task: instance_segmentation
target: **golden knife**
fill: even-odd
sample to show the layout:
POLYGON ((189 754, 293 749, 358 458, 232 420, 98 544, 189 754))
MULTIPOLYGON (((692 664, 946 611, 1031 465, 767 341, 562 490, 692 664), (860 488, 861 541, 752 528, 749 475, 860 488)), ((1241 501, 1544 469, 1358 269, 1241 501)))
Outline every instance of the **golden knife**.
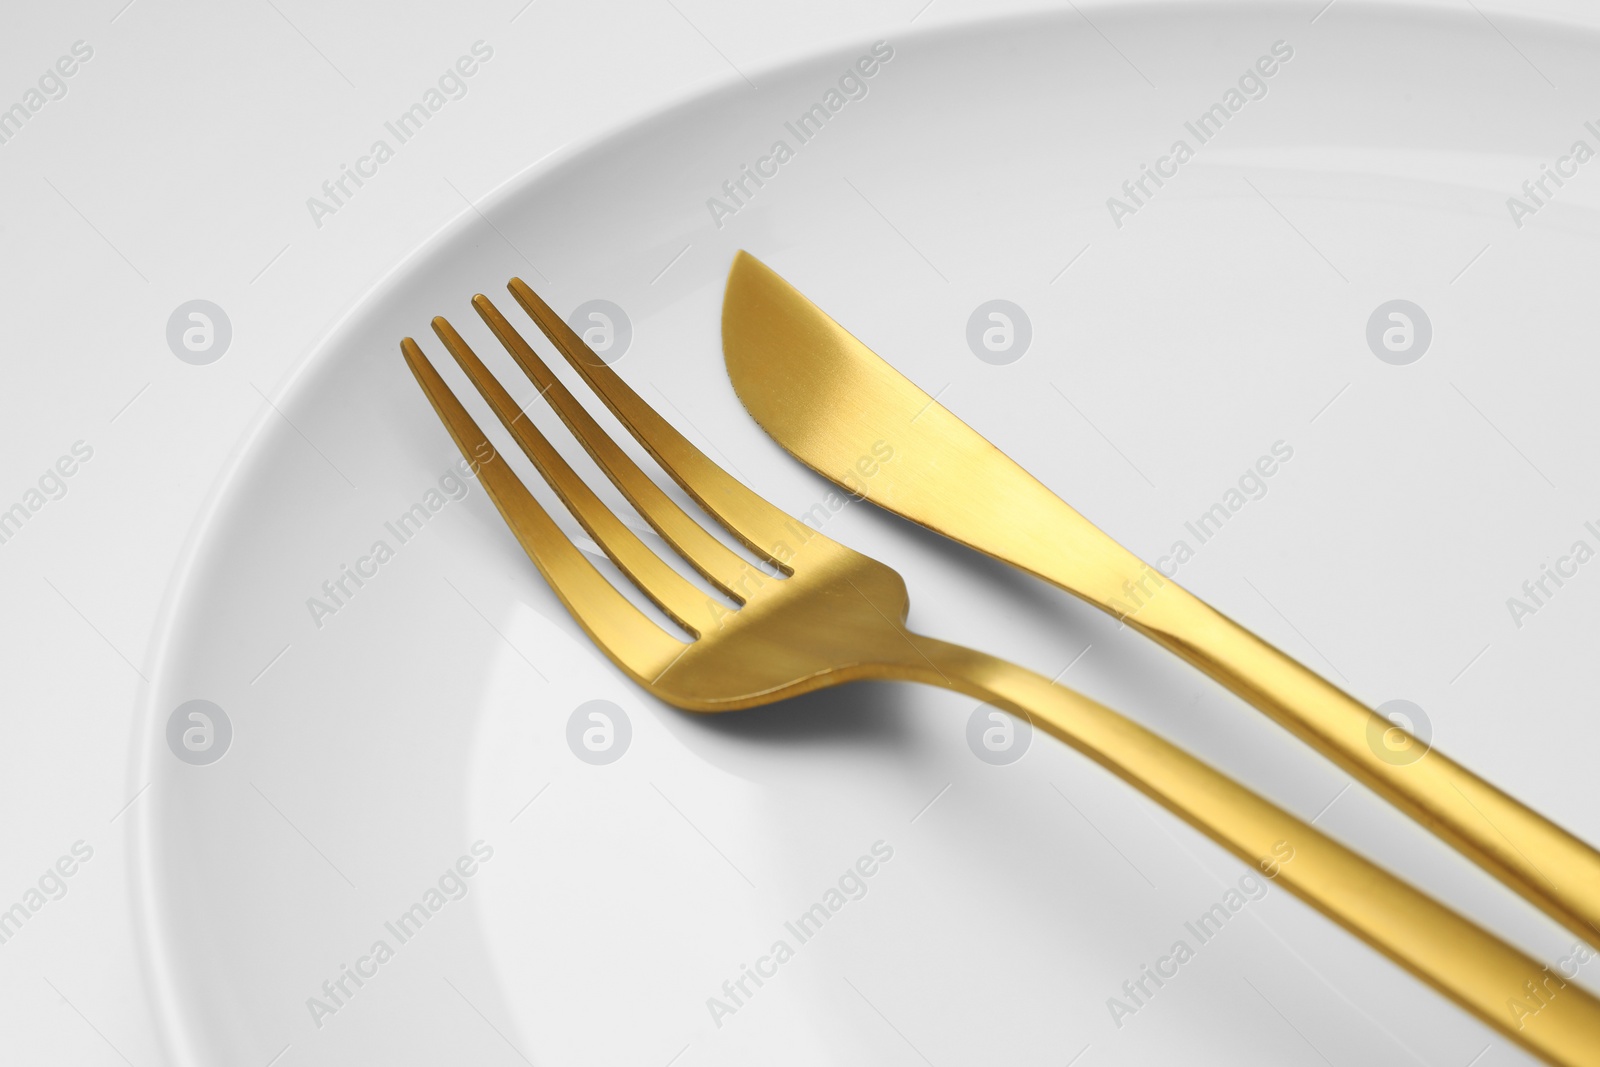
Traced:
POLYGON ((893 512, 1061 587, 1118 618, 1197 667, 1258 708, 1590 943, 1600 943, 1600 854, 1576 837, 1434 749, 1417 754, 1415 739, 1300 663, 1226 617, 1129 552, 877 355, 756 258, 740 251, 729 273, 721 325, 727 371, 745 407, 778 443, 819 474, 893 512), (894 458, 865 477, 858 466, 877 448, 892 447, 894 458))

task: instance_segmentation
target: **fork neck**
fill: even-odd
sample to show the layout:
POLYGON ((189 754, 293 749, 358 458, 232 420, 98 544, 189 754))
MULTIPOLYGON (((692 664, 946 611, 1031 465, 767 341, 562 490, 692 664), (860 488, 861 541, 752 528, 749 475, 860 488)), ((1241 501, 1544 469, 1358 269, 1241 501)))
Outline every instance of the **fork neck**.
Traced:
POLYGON ((906 679, 958 692, 992 705, 1052 735, 1124 776, 1129 769, 1106 755, 1126 749, 1137 736, 1148 736, 1148 732, 1120 715, 1069 688, 1055 684, 1043 676, 983 651, 906 631, 908 642, 900 665, 906 679))

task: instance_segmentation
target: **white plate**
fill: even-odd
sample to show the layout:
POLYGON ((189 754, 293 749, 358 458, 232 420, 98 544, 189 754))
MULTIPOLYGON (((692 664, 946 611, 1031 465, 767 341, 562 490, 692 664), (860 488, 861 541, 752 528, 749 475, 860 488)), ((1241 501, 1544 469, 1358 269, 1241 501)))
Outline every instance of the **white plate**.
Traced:
POLYGON ((1521 1054, 1276 888, 1202 945, 1186 927, 1246 872, 1208 843, 1078 756, 1043 738, 1006 767, 981 762, 968 747, 969 701, 902 686, 864 686, 716 719, 688 716, 644 697, 575 628, 474 483, 450 500, 455 451, 398 358, 397 342, 445 313, 503 371, 510 369, 467 303, 519 273, 564 312, 595 298, 626 308, 633 337, 618 370, 695 440, 775 501, 904 572, 918 628, 1009 655, 1108 700, 1298 810, 1321 823, 1553 960, 1569 941, 1553 926, 1217 687, 1072 601, 831 492, 760 434, 726 384, 717 336, 721 283, 734 249, 750 248, 1102 525, 1154 559, 1278 440, 1295 450, 1268 488, 1183 566, 1184 582, 1373 702, 1403 695, 1426 708, 1442 746, 1585 835, 1600 840, 1581 775, 1549 773, 1550 730, 1573 752, 1595 752, 1600 727, 1562 709, 1589 669, 1572 666, 1592 589, 1551 601, 1537 647, 1507 624, 1501 600, 1581 528, 1594 489, 1589 308, 1600 162, 1588 163, 1518 228, 1504 201, 1581 138, 1600 148, 1573 101, 1597 99, 1596 39, 1585 33, 1460 12, 1350 5, 1323 12, 1257 7, 1103 8, 904 38, 804 144, 787 124, 821 103, 871 43, 715 91, 512 183, 393 274, 308 362, 228 477, 182 576, 149 705, 139 887, 154 980, 178 1063, 283 1063, 966 1063, 1465 1063, 1491 1043, 1500 1064, 1521 1054), (1396 297, 1424 307, 1434 336, 1420 362, 1394 367, 1367 348, 1367 318, 1396 297), (1033 337, 1020 361, 996 367, 968 350, 968 316, 993 297, 1024 307, 1033 337), (200 698, 225 710, 233 738, 214 764, 181 761, 167 743, 173 710, 200 698), (569 717, 593 699, 623 709, 632 741, 615 763, 588 765, 567 744, 569 717), (388 927, 481 840, 490 857, 406 940, 388 927), (892 854, 808 941, 786 928, 875 848, 892 854), (1279 43, 1272 72, 1206 144, 1185 128, 1279 43), (1115 225, 1107 201, 1182 138, 1195 154, 1115 225), (1196 956, 1146 997, 1123 991, 1181 938, 1196 956), (735 206, 721 190, 783 140, 793 154, 735 206), (334 602, 322 589, 382 542, 393 555, 334 602), (781 941, 794 951, 760 987, 723 991, 781 941), (389 525, 417 503, 439 505, 406 540, 389 525), (1562 662, 1531 698, 1518 676, 1562 662), (1515 699, 1525 729, 1507 734, 1503 702, 1515 699), (393 958, 361 964, 380 940, 393 958))

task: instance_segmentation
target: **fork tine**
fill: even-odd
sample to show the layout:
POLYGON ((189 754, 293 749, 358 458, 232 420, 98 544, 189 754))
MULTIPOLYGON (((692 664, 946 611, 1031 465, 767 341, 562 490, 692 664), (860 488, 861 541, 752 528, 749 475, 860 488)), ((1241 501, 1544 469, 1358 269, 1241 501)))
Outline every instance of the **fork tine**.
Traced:
POLYGON ((796 535, 789 517, 735 479, 691 443, 642 399, 520 278, 513 278, 507 288, 550 340, 630 432, 689 495, 751 549, 788 570, 786 560, 794 551, 782 551, 796 535))
POLYGON ((731 613, 662 560, 604 504, 517 406, 515 401, 446 319, 437 316, 431 325, 471 381, 546 480, 585 529, 630 580, 676 622, 698 637, 720 616, 731 613))
POLYGON ((528 491, 448 387, 411 337, 400 344, 404 358, 440 419, 468 462, 478 466, 478 477, 511 530, 564 605, 598 646, 626 672, 646 686, 682 654, 686 646, 663 630, 618 591, 571 542, 528 491))
MULTIPOLYGON (((753 566, 715 538, 671 499, 621 448, 564 386, 516 329, 510 324, 486 296, 479 294, 472 299, 477 311, 567 426, 632 505, 691 565, 725 593, 743 604, 751 589, 753 566)), ((757 586, 766 579, 757 574, 754 581, 757 586)))

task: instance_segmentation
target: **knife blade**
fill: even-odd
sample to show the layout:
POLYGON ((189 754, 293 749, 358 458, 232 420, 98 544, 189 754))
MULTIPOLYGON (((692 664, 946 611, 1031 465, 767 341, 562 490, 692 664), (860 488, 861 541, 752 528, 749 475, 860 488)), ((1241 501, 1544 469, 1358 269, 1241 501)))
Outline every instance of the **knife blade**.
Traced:
POLYGON ((741 250, 728 276, 722 324, 726 368, 746 409, 775 440, 813 470, 862 497, 959 542, 1060 584, 1119 617, 1138 609, 1125 587, 1154 589, 1156 573, 1108 537, 1005 454, 861 343, 759 260, 741 250), (874 466, 873 459, 891 449, 894 461, 874 466))

